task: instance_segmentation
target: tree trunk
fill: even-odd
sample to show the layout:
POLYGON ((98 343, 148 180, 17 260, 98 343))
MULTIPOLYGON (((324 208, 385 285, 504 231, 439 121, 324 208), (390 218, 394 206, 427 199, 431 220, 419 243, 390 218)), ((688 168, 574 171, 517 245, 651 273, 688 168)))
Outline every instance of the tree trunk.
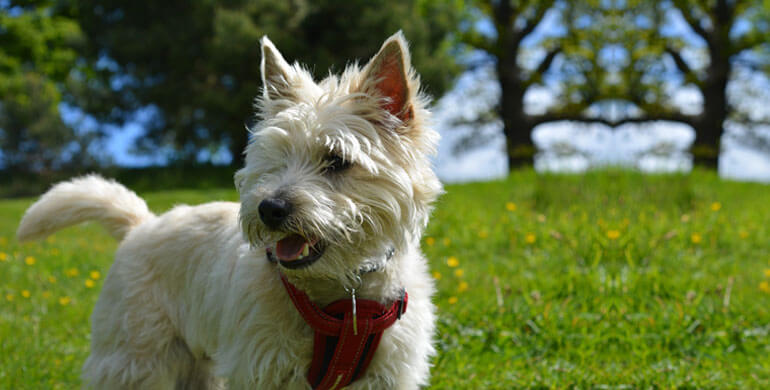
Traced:
POLYGON ((721 20, 720 23, 715 29, 716 33, 712 36, 708 42, 710 61, 704 82, 701 88, 701 92, 703 96, 703 111, 694 125, 696 137, 691 149, 694 165, 710 169, 717 169, 721 150, 721 139, 724 132, 724 124, 728 115, 727 88, 728 81, 731 70, 730 58, 728 52, 730 46, 729 29, 721 20))
POLYGON ((508 58, 502 58, 498 59, 497 72, 498 78, 501 89, 501 97, 499 109, 503 124, 503 131, 506 138, 506 149, 509 172, 523 167, 532 166, 536 149, 531 138, 532 127, 529 123, 528 118, 523 109, 523 96, 525 91, 520 76, 520 70, 513 55, 508 58))

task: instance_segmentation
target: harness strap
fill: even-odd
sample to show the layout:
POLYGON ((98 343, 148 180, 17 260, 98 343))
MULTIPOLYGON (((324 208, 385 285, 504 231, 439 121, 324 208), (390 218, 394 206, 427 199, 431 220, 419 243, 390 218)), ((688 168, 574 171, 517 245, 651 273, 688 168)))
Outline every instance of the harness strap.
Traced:
POLYGON ((348 385, 359 378, 365 371, 372 359, 385 329, 393 325, 405 311, 408 296, 404 290, 401 298, 393 303, 389 308, 373 300, 358 299, 356 303, 357 315, 353 316, 352 300, 344 299, 333 302, 322 310, 315 305, 304 292, 298 289, 281 274, 281 279, 294 305, 305 321, 314 330, 314 344, 312 361, 307 376, 308 381, 314 390, 336 390, 348 385), (358 324, 354 328, 354 321, 358 324))

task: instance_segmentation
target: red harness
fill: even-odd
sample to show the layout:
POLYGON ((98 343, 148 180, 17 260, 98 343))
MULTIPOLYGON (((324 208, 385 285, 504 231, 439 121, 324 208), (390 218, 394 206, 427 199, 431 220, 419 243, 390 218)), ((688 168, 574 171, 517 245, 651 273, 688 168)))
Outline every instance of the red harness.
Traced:
POLYGON ((308 382, 314 390, 334 390, 348 385, 359 378, 366 370, 378 346, 384 330, 390 327, 405 312, 408 296, 404 290, 403 295, 388 308, 376 301, 360 299, 356 301, 356 312, 354 318, 353 299, 344 299, 333 302, 322 310, 312 302, 306 294, 287 281, 282 274, 281 279, 294 305, 305 321, 314 330, 314 345, 312 361, 307 376, 308 382))

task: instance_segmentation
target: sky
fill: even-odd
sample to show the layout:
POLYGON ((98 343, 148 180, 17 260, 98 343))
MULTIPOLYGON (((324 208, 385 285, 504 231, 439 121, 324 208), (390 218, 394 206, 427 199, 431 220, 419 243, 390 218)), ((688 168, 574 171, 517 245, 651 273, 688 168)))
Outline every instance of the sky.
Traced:
MULTIPOLYGON (((613 130, 603 125, 558 122, 542 125, 535 129, 533 140, 541 151, 536 157, 535 168, 540 171, 582 172, 593 167, 610 166, 624 166, 647 171, 689 171, 692 167, 691 157, 685 152, 694 139, 694 131, 686 125, 668 122, 626 125, 613 130), (566 156, 552 152, 554 147, 567 144, 581 153, 566 156), (656 146, 663 146, 671 152, 666 156, 644 153, 656 146)), ((454 124, 456 117, 471 118, 475 111, 484 109, 495 103, 499 90, 489 69, 480 68, 461 75, 454 88, 434 104, 434 125, 442 137, 434 164, 440 179, 449 182, 487 180, 504 176, 507 172, 504 144, 500 122, 487 125, 480 131, 488 136, 488 142, 460 154, 455 152, 455 146, 470 130, 454 124)), ((725 136, 719 169, 720 176, 731 179, 770 182, 770 156, 745 147, 725 136)), ((113 132, 106 143, 103 153, 112 156, 115 163, 125 166, 144 166, 164 163, 163 156, 138 156, 131 153, 131 147, 137 138, 142 136, 144 130, 139 123, 129 123, 121 129, 113 132)), ((770 118, 770 92, 770 81, 765 77, 738 74, 737 80, 732 82, 734 100, 745 110, 761 117, 770 118)), ((698 56, 697 50, 704 43, 691 32, 680 16, 671 15, 670 22, 663 33, 684 38, 696 50, 686 51, 682 55, 693 64, 697 64, 698 56)), ((554 13, 548 13, 534 32, 523 44, 532 54, 526 57, 531 61, 538 61, 537 43, 545 37, 559 33, 560 27, 554 13)), ((684 111, 698 112, 701 101, 699 93, 691 88, 680 88, 673 91, 673 102, 684 111)), ((546 88, 532 89, 525 97, 525 109, 533 113, 553 103, 555 95, 546 88)), ((64 119, 71 123, 78 121, 88 125, 88 119, 74 108, 63 107, 64 119)), ((214 157, 215 162, 227 163, 231 157, 225 152, 214 157)), ((491 25, 483 21, 478 26, 482 32, 492 33, 491 25)), ((727 132, 741 131, 734 126, 726 125, 727 132)))

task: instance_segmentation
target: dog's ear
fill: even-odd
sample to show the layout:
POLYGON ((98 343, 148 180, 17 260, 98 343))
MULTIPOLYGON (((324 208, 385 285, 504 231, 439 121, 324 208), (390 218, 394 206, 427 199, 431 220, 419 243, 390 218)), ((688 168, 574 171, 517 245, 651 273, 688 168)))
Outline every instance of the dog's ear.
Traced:
POLYGON ((386 40, 379 51, 364 68, 361 90, 365 92, 372 93, 383 98, 383 108, 403 122, 407 122, 413 118, 413 109, 411 100, 412 92, 409 84, 411 68, 408 46, 402 32, 399 31, 386 40))
POLYGON ((293 70, 266 35, 260 40, 262 57, 260 66, 262 77, 264 98, 268 100, 275 100, 284 99, 293 100, 294 94, 292 83, 293 70))

